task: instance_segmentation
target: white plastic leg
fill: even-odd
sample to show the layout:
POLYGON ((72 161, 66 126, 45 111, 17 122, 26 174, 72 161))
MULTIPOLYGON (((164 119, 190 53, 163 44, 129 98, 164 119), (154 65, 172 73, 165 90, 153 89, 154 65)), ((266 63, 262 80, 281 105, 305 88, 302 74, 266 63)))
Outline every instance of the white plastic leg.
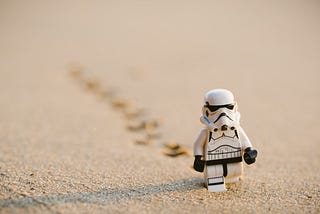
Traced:
POLYGON ((223 192, 227 190, 225 186, 224 178, 222 175, 221 177, 209 178, 208 179, 208 187, 207 185, 208 191, 213 192, 223 192))

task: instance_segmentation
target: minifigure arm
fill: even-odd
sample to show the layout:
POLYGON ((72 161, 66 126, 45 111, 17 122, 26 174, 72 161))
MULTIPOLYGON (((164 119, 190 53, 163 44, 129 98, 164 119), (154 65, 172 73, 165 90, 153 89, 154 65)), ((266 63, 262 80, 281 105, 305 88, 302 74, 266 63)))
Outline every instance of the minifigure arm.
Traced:
POLYGON ((239 137, 242 145, 242 149, 243 151, 247 149, 247 148, 251 148, 252 146, 252 145, 248 137, 242 127, 239 126, 237 130, 238 130, 239 134, 239 137))
POLYGON ((250 165, 256 161, 257 154, 257 150, 251 150, 252 145, 249 139, 244 131, 241 127, 238 128, 240 140, 242 145, 242 149, 244 150, 244 156, 243 154, 244 160, 245 162, 250 165))
POLYGON ((206 142, 207 135, 207 131, 205 128, 201 130, 193 146, 194 156, 203 156, 203 151, 205 142, 206 142))
POLYGON ((194 154, 195 158, 193 167, 194 167, 195 170, 199 172, 203 172, 204 170, 205 162, 201 159, 203 155, 204 145, 206 141, 207 135, 207 131, 206 129, 202 129, 199 134, 195 142, 194 143, 194 154))

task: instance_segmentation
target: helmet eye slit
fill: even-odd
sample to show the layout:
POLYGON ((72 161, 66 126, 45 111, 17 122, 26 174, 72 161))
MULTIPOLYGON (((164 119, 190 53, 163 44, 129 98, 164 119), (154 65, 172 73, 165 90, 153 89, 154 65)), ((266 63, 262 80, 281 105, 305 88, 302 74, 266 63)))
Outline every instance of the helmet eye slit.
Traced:
POLYGON ((226 108, 230 110, 233 110, 235 105, 234 104, 218 105, 209 105, 207 102, 206 105, 203 106, 207 108, 212 112, 214 112, 221 108, 226 108))

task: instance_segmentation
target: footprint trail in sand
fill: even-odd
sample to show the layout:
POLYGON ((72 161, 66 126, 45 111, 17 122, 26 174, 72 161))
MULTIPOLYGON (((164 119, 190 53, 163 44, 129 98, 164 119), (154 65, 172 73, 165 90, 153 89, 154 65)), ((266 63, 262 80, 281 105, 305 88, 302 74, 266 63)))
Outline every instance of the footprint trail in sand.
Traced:
POLYGON ((175 141, 170 141, 163 139, 162 134, 159 130, 159 126, 163 124, 161 119, 155 118, 151 118, 147 114, 146 109, 149 107, 139 107, 128 99, 122 97, 117 94, 115 88, 106 85, 100 81, 95 77, 89 76, 85 71, 82 66, 72 66, 69 68, 69 72, 73 80, 84 89, 110 105, 114 111, 116 111, 125 119, 126 123, 126 130, 130 132, 135 134, 133 141, 135 144, 149 146, 154 145, 154 141, 157 140, 162 141, 161 148, 163 154, 170 157, 177 157, 182 155, 186 155, 190 156, 192 155, 190 151, 175 141))

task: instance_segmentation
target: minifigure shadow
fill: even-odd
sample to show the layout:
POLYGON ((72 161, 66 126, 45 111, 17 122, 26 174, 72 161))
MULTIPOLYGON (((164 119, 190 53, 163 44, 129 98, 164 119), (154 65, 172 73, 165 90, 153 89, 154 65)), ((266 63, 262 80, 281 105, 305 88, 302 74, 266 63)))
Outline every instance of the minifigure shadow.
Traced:
POLYGON ((18 208, 27 207, 46 206, 50 207, 51 206, 69 203, 97 203, 106 204, 115 201, 124 200, 128 200, 151 195, 155 195, 163 193, 174 192, 182 192, 205 188, 203 187, 203 178, 189 178, 176 181, 170 183, 158 184, 153 184, 128 188, 112 189, 104 189, 100 191, 88 192, 82 192, 66 194, 54 194, 35 197, 29 197, 0 200, 0 208, 18 208))

